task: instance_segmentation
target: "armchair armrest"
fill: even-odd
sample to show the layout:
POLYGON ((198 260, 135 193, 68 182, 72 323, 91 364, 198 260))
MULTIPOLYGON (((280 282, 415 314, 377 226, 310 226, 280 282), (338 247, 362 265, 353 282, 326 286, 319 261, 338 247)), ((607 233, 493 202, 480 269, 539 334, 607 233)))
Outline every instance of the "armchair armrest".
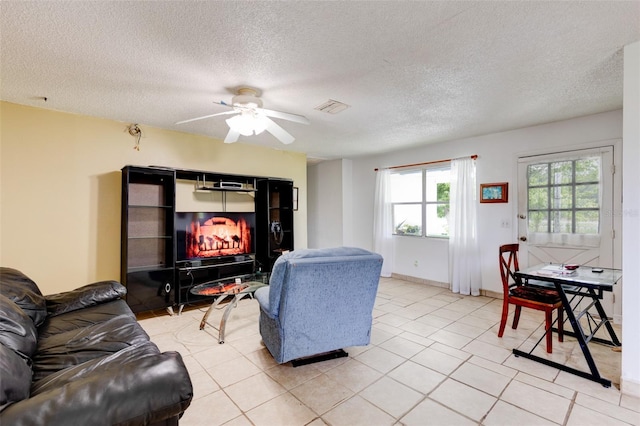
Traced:
POLYGON ((106 368, 92 373, 58 387, 52 386, 47 391, 33 395, 29 398, 10 405, 0 413, 0 424, 15 425, 44 424, 51 425, 88 425, 92 424, 129 425, 151 424, 179 416, 187 409, 193 396, 192 384, 185 366, 178 352, 167 352, 162 354, 135 359, 123 364, 113 364, 106 368))
POLYGON ((121 284, 115 281, 99 281, 101 282, 92 283, 70 291, 45 296, 48 316, 53 316, 118 299, 122 297, 126 294, 126 288, 121 284))

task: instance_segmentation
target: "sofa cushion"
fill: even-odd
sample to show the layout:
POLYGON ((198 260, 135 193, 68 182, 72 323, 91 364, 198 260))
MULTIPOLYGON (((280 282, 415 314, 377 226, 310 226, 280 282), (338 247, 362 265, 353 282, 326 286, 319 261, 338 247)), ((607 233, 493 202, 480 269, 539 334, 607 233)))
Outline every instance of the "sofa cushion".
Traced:
POLYGON ((96 305, 123 297, 126 293, 126 288, 121 284, 115 281, 101 281, 95 283, 89 284, 71 291, 46 296, 47 311, 49 316, 53 316, 96 305))
POLYGON ((47 312, 46 309, 46 301, 35 282, 18 270, 10 268, 2 267, 0 270, 0 293, 16 303, 32 320, 36 327, 40 325, 45 320, 47 312))
POLYGON ((13 403, 26 399, 30 396, 31 377, 31 370, 25 359, 21 357, 11 349, 0 343, 0 371, 2 371, 2 376, 0 380, 0 412, 13 403), (11 374, 6 373, 11 371, 11 374))
POLYGON ((44 323, 38 329, 38 335, 40 340, 56 334, 79 329, 96 324, 102 323, 114 317, 122 315, 131 317, 135 321, 135 315, 131 310, 123 299, 118 299, 113 301, 53 316, 48 316, 44 323))
POLYGON ((34 382, 31 388, 31 397, 66 385, 76 380, 82 379, 89 376, 108 371, 116 366, 120 366, 143 358, 160 354, 160 352, 156 345, 150 341, 147 341, 121 350, 113 354, 87 361, 81 364, 70 367, 49 375, 43 379, 34 382))
POLYGON ((0 343, 11 349, 26 359, 30 359, 35 352, 37 343, 37 332, 32 320, 27 315, 19 306, 5 296, 0 295, 0 343))
POLYGON ((119 315, 97 324, 52 335, 38 340, 37 352, 33 358, 33 380, 38 380, 63 369, 83 363, 87 361, 115 353, 130 346, 140 344, 149 340, 149 337, 135 319, 128 315, 119 315))

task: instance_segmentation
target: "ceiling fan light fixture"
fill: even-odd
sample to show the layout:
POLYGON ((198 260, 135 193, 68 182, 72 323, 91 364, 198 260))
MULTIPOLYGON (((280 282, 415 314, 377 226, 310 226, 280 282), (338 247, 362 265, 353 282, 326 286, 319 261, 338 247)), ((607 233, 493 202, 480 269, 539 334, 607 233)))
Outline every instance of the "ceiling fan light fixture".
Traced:
POLYGON ((251 136, 254 131, 254 121, 250 114, 242 113, 225 120, 229 127, 231 129, 238 132, 244 136, 251 136))
POLYGON ((265 116, 261 114, 258 114, 254 115, 254 131, 256 135, 261 134, 267 127, 269 123, 269 119, 265 116))

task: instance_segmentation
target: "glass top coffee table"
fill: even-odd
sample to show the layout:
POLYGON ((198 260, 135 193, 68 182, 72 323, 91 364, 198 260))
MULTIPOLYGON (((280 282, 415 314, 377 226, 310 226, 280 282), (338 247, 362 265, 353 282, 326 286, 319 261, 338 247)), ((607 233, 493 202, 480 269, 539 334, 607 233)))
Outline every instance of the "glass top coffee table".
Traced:
POLYGON ((195 295, 202 296, 215 296, 216 298, 204 315, 200 325, 200 330, 204 330, 206 323, 219 330, 219 334, 218 340, 220 344, 224 343, 226 322, 232 309, 237 306, 238 301, 247 296, 252 297, 256 290, 269 284, 269 274, 265 273, 252 274, 230 277, 199 284, 191 288, 190 292, 195 295), (222 301, 226 300, 230 295, 232 298, 225 310, 221 319, 219 328, 207 322, 208 318, 211 313, 222 301))

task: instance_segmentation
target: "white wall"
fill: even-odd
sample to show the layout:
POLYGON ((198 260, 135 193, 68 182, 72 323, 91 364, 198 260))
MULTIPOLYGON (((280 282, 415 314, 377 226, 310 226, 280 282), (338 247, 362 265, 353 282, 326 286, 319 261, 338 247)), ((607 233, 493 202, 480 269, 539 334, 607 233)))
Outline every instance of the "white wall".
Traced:
MULTIPOLYGON (((483 288, 498 293, 502 292, 497 263, 497 246, 517 240, 516 224, 517 204, 516 182, 517 178, 517 158, 521 155, 594 145, 604 140, 608 144, 622 139, 622 110, 500 133, 428 145, 404 151, 354 159, 352 176, 354 192, 354 211, 349 226, 353 227, 354 245, 372 249, 373 205, 376 167, 380 168, 424 161, 431 161, 477 154, 477 183, 500 182, 509 182, 509 202, 504 204, 480 204, 478 212, 480 246, 482 255, 482 276, 483 288), (509 220, 509 228, 500 227, 503 219, 509 220)), ((396 258, 393 272, 435 281, 448 282, 448 257, 446 240, 396 236, 396 258)), ((310 222, 323 221, 311 211, 309 217, 310 222)))
POLYGON ((624 276, 623 308, 624 318, 624 326, 622 332, 623 343, 621 388, 623 393, 640 397, 640 308, 640 238, 640 166, 640 96, 640 41, 625 47, 624 54, 624 91, 623 144, 624 153, 623 164, 623 203, 622 218, 624 231, 622 265, 624 276))
POLYGON ((316 220, 308 221, 307 239, 309 248, 323 248, 340 246, 344 244, 343 228, 348 222, 343 215, 351 208, 347 203, 347 209, 344 208, 344 196, 350 192, 351 188, 343 189, 343 160, 334 160, 307 166, 307 178, 308 202, 307 209, 316 220))

